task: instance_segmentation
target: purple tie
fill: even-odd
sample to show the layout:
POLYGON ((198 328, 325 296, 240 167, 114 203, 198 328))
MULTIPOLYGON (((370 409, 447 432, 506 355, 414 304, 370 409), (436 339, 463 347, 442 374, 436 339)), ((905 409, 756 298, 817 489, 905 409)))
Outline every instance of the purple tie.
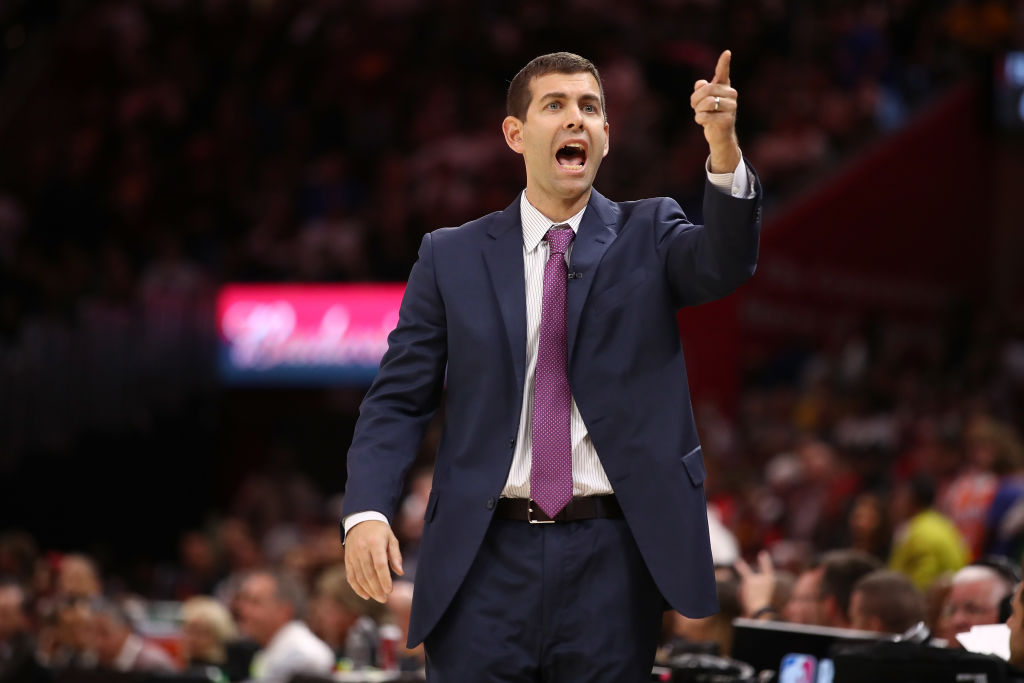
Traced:
POLYGON ((572 498, 571 392, 568 380, 567 309, 567 291, 568 271, 564 255, 574 236, 574 231, 564 224, 551 228, 544 238, 549 244, 549 256, 545 266, 543 298, 535 382, 532 422, 532 455, 530 485, 531 496, 548 517, 553 518, 572 498))

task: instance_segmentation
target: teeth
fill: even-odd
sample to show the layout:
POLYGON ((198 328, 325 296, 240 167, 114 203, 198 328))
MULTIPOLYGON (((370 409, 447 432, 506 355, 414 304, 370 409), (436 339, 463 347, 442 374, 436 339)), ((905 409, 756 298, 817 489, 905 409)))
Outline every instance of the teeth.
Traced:
POLYGON ((582 164, 578 165, 574 165, 562 164, 561 167, 567 170, 579 170, 583 169, 583 165, 582 164))

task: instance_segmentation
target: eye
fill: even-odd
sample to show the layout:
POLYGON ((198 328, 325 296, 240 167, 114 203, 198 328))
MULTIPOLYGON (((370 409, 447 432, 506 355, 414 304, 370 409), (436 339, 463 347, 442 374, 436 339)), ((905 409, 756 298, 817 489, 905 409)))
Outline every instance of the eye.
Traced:
POLYGON ((560 104, 556 101, 550 101, 546 106, 547 109, 555 109, 559 108, 560 104))
POLYGON ((597 109, 595 105, 591 104, 586 104, 583 108, 585 112, 590 113, 596 113, 597 109))

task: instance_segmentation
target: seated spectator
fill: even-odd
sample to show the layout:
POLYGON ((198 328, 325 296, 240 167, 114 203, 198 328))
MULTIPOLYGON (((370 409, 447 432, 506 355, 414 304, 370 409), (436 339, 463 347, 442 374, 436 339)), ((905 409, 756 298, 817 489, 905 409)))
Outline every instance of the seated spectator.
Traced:
POLYGON ((885 633, 902 634, 924 619, 924 599, 907 577, 891 570, 880 569, 864 576, 855 584, 850 601, 850 627, 855 629, 885 633))
POLYGON ((819 607, 820 625, 849 629, 851 621, 849 612, 851 596, 855 585, 861 578, 880 567, 880 562, 875 558, 862 551, 854 550, 836 550, 823 555, 819 607))
POLYGON ((794 591, 794 582, 791 574, 783 570, 774 569, 771 556, 767 551, 761 551, 758 556, 758 565, 759 571, 755 572, 746 561, 738 557, 734 564, 735 573, 739 578, 739 597, 742 609, 742 616, 755 619, 780 619, 785 606, 789 603, 794 591))
POLYGON ((394 581, 392 592, 385 603, 391 622, 398 626, 401 632, 401 636, 396 648, 395 656, 399 669, 403 671, 415 671, 423 669, 425 665, 425 658, 424 649, 422 644, 410 650, 405 647, 408 637, 408 633, 413 597, 413 583, 407 580, 394 581))
POLYGON ((919 590, 925 591, 934 580, 944 573, 958 570, 967 563, 969 550, 961 534, 950 520, 933 508, 935 497, 935 486, 930 477, 917 476, 897 487, 892 503, 894 520, 903 521, 902 526, 897 529, 889 567, 908 576, 919 590))
POLYGON ((346 658, 354 669, 370 666, 376 661, 377 639, 377 623, 374 617, 383 615, 382 606, 374 601, 365 601, 358 597, 347 581, 344 566, 339 565, 324 572, 318 579, 310 611, 309 624, 314 633, 332 648, 338 658, 346 658))
POLYGON ((56 589, 58 595, 68 598, 92 599, 98 597, 103 591, 99 572, 93 560, 85 555, 75 554, 69 554, 62 558, 59 564, 56 589))
POLYGON ((719 579, 716 584, 717 594, 720 610, 718 614, 702 618, 689 618, 677 612, 671 612, 672 628, 672 640, 659 654, 659 659, 663 661, 683 652, 699 652, 715 654, 727 657, 731 655, 733 638, 733 619, 742 615, 739 597, 739 583, 734 579, 719 579))
POLYGON ((245 577, 237 599, 240 630, 262 648, 253 658, 251 672, 253 679, 277 683, 287 681, 294 673, 328 674, 334 669, 335 657, 329 646, 315 636, 301 619, 304 613, 305 597, 301 586, 288 575, 258 570, 245 577))
POLYGON ((793 623, 812 625, 821 624, 821 619, 819 607, 820 601, 821 581, 824 570, 819 566, 814 566, 802 572, 797 578, 791 595, 782 612, 784 620, 793 623))
POLYGON ((186 663, 189 668, 206 670, 210 666, 223 672, 228 662, 227 644, 238 636, 235 624, 227 608, 214 599, 206 596, 195 596, 185 601, 181 609, 183 650, 186 663))
POLYGON ((938 636, 947 640, 950 647, 959 648, 959 643, 956 639, 956 634, 969 631, 972 626, 1000 623, 999 612, 1000 604, 1006 596, 1013 592, 1014 584, 1010 579, 991 567, 978 565, 971 565, 960 570, 953 576, 951 590, 945 602, 940 619, 938 636))
POLYGON ((18 584, 13 582, 0 583, 0 683, 31 683, 42 678, 44 673, 35 656, 35 646, 29 630, 29 625, 25 610, 25 593, 18 584))
POLYGON ((43 619, 38 641, 38 655, 44 666, 52 669, 75 668, 90 668, 96 666, 96 655, 92 647, 92 616, 88 601, 83 599, 61 599, 49 604, 47 610, 42 615, 43 619))
POLYGON ((98 665, 104 668, 122 671, 170 672, 177 670, 177 665, 167 652, 155 644, 148 642, 133 631, 131 621, 123 609, 111 602, 101 599, 92 602, 92 617, 91 624, 93 641, 98 665))

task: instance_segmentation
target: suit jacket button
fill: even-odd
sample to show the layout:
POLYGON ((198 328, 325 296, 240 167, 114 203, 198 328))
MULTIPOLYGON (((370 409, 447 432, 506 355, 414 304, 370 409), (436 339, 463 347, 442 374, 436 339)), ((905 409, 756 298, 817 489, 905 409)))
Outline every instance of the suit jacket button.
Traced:
POLYGON ((488 498, 487 502, 486 503, 486 507, 488 510, 493 509, 495 505, 495 501, 494 498, 488 498))
POLYGON ((515 438, 511 438, 509 441, 509 445, 510 449, 514 449, 515 445, 515 438))

